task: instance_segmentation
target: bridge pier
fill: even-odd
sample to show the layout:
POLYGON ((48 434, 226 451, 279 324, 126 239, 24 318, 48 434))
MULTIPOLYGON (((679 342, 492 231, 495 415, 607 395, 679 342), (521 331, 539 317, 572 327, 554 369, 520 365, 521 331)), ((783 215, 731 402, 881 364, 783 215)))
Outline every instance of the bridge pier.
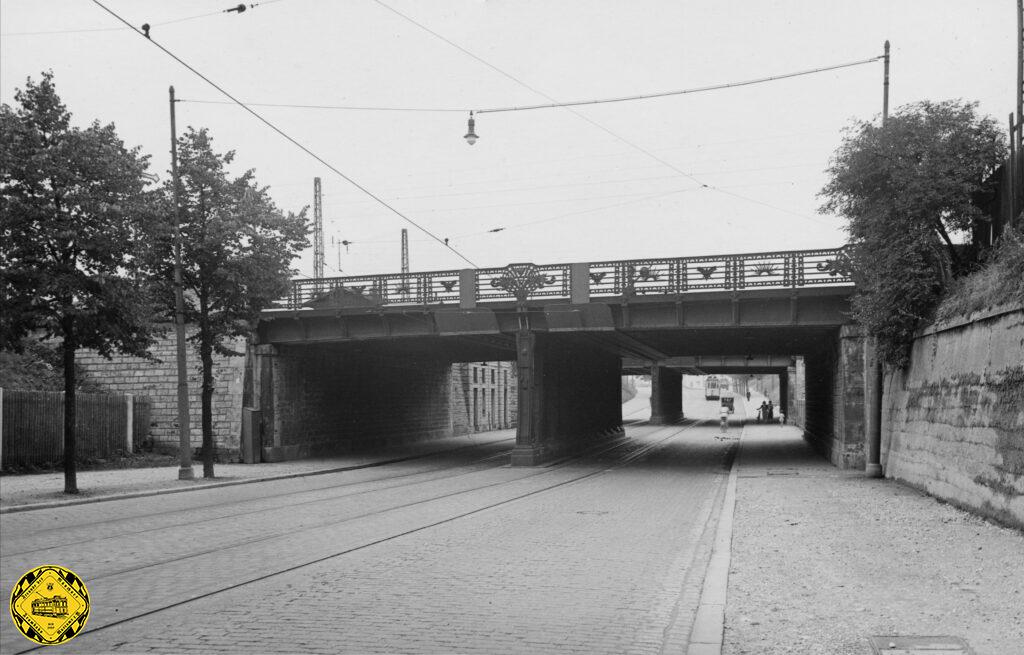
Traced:
POLYGON ((511 456, 512 466, 531 466, 599 439, 622 433, 621 392, 621 358, 579 338, 526 331, 521 331, 516 336, 519 406, 516 443, 511 456))
POLYGON ((683 418, 682 391, 682 372, 671 368, 657 365, 652 365, 651 370, 651 393, 650 402, 651 408, 650 425, 666 425, 673 424, 683 418))
POLYGON ((865 338, 858 325, 844 325, 840 329, 833 347, 824 352, 807 357, 805 385, 805 437, 828 457, 833 464, 843 469, 865 469, 866 428, 865 413, 866 385, 864 361, 865 338))

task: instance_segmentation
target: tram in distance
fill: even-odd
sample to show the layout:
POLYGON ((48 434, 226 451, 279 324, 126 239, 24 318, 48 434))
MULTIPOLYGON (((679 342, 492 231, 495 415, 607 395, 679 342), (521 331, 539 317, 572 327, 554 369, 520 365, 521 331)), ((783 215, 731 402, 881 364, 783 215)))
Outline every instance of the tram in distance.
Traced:
POLYGON ((705 400, 718 400, 720 396, 720 388, 721 382, 717 376, 707 376, 705 380, 705 400))

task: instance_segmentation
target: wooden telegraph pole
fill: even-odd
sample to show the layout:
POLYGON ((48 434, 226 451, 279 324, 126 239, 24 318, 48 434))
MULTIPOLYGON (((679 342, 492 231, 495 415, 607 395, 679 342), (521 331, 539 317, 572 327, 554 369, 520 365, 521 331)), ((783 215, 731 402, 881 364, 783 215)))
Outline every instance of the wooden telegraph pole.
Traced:
POLYGON ((1020 220, 1024 203, 1024 155, 1020 154, 1024 146, 1024 0, 1017 0, 1017 73, 1016 96, 1016 131, 1011 130, 1011 169, 1012 173, 1011 184, 1014 209, 1010 217, 1010 224, 1020 220))
MULTIPOLYGON (((877 338, 870 338, 865 345, 865 380, 870 382, 866 385, 867 417, 867 459, 865 472, 868 477, 883 477, 884 473, 880 462, 882 417, 882 408, 884 389, 884 374, 879 352, 877 338)), ((890 44, 887 39, 884 44, 883 103, 881 122, 884 128, 887 122, 889 106, 890 64, 890 44)))
POLYGON ((172 181, 175 210, 174 276, 175 304, 175 324, 177 347, 177 411, 179 427, 179 454, 180 458, 179 479, 194 479, 194 472, 192 466, 189 401, 187 375, 182 269, 181 202, 181 190, 177 159, 175 105, 174 86, 169 87, 170 107, 172 181))

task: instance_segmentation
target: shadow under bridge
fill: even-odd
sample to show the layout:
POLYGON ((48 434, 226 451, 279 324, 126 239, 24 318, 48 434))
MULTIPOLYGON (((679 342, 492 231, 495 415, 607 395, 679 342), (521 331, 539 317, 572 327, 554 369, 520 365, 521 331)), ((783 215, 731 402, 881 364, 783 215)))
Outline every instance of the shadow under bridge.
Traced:
POLYGON ((289 297, 261 315, 252 359, 253 401, 262 452, 277 457, 299 456, 327 449, 408 439, 432 439, 451 433, 449 388, 452 362, 512 361, 519 417, 513 464, 530 465, 622 432, 620 376, 640 366, 670 376, 683 369, 678 358, 715 357, 724 358, 777 357, 771 372, 785 371, 793 356, 806 356, 808 363, 806 429, 829 449, 836 434, 836 412, 830 408, 836 377, 853 364, 852 352, 844 356, 843 339, 860 339, 855 327, 847 325, 852 284, 842 249, 552 265, 514 264, 505 267, 296 281, 289 297))

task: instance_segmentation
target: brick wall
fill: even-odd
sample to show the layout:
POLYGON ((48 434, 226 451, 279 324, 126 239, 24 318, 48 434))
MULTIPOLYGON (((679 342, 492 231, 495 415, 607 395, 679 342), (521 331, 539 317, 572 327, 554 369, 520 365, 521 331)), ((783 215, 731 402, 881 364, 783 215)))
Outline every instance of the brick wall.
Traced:
POLYGON ((968 319, 929 328, 915 340, 909 368, 887 375, 883 405, 883 438, 881 458, 886 476, 906 482, 944 500, 1020 528, 1024 528, 1024 310, 1019 307, 977 315, 968 319))
POLYGON ((453 364, 451 368, 451 384, 450 399, 452 430, 455 435, 491 430, 512 428, 517 425, 518 396, 515 364, 511 362, 475 362, 453 364))
MULTIPOLYGON (((146 396, 151 400, 151 420, 149 434, 155 447, 164 450, 175 450, 178 446, 176 343, 172 328, 150 350, 156 361, 116 354, 109 360, 92 351, 80 350, 76 358, 91 379, 116 393, 146 396)), ((219 455, 224 460, 237 459, 241 426, 242 393, 245 357, 223 357, 214 355, 215 391, 213 401, 213 429, 219 455)), ((193 448, 202 446, 201 423, 201 372, 198 352, 190 345, 186 348, 191 421, 190 435, 193 448)), ((244 338, 234 342, 232 349, 244 353, 244 338)))

